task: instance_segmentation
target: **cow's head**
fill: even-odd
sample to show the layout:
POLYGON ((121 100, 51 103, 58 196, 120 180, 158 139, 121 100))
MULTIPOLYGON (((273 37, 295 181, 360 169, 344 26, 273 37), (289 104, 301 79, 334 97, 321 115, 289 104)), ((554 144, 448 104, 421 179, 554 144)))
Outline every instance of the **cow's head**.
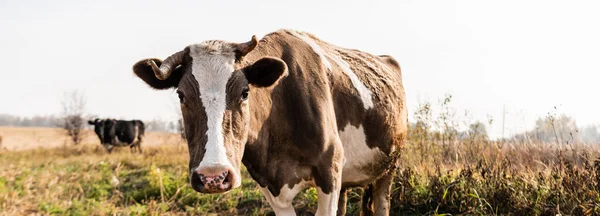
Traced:
MULTIPOLYGON (((188 142, 190 161, 190 179, 192 186, 196 191, 206 193, 221 193, 237 187, 241 184, 240 166, 245 144, 247 140, 250 119, 249 102, 248 98, 252 97, 253 89, 274 86, 281 77, 287 73, 287 66, 282 60, 270 57, 265 57, 254 62, 241 64, 241 58, 245 56, 259 44, 254 35, 251 41, 239 44, 221 41, 206 41, 202 43, 188 46, 162 61, 158 59, 145 59, 138 62, 133 66, 134 73, 153 88, 158 89, 176 88, 180 101, 184 121, 185 135, 188 142)), ((252 104, 257 107, 261 104, 252 104)))
POLYGON ((97 118, 93 120, 89 120, 88 123, 89 124, 94 126, 94 131, 100 140, 101 143, 103 143, 104 139, 104 120, 102 120, 97 118))

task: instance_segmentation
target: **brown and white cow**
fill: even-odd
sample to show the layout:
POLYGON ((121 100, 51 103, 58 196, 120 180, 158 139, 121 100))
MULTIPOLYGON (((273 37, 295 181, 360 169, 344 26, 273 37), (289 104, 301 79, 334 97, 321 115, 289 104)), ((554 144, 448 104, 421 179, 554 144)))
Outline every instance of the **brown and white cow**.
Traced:
POLYGON ((133 67, 134 73, 154 89, 176 88, 180 99, 189 151, 190 183, 196 191, 204 193, 220 193, 241 186, 240 163, 244 164, 252 177, 260 186, 269 203, 277 215, 295 215, 292 200, 298 192, 307 187, 316 186, 318 193, 317 215, 335 215, 339 205, 340 214, 345 212, 345 187, 371 185, 376 215, 389 215, 389 196, 393 172, 389 171, 396 165, 399 149, 403 146, 407 130, 407 109, 399 64, 392 57, 374 55, 356 50, 339 47, 323 41, 308 33, 290 30, 280 30, 265 36, 258 42, 255 36, 247 43, 235 43, 213 40, 191 45, 161 61, 153 58, 139 61, 133 67))

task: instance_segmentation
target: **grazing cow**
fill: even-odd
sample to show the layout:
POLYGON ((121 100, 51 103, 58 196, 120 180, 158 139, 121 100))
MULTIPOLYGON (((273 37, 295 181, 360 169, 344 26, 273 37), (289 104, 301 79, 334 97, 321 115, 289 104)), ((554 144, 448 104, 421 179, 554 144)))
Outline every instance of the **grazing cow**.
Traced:
POLYGON ((141 147, 141 143, 143 139, 144 135, 145 127, 142 121, 138 120, 125 121, 121 120, 108 119, 104 120, 96 119, 93 121, 88 121, 89 125, 94 125, 94 130, 103 145, 110 154, 114 147, 120 147, 129 146, 132 152, 135 152, 137 147, 138 152, 142 153, 141 147))
POLYGON ((371 214, 373 204, 376 215, 389 215, 389 195, 399 150, 404 144, 407 131, 407 109, 399 64, 391 56, 378 56, 357 50, 343 48, 323 41, 308 33, 290 30, 280 30, 265 36, 258 42, 255 36, 247 43, 236 43, 214 40, 191 45, 161 61, 155 58, 141 60, 133 66, 133 72, 153 89, 176 88, 180 100, 190 157, 190 181, 194 190, 204 193, 222 193, 241 186, 240 164, 243 163, 254 180, 260 185, 267 200, 277 215, 295 215, 291 200, 305 187, 316 186, 318 193, 318 215, 344 214, 346 202, 345 188, 370 185, 370 199, 362 210, 371 214))

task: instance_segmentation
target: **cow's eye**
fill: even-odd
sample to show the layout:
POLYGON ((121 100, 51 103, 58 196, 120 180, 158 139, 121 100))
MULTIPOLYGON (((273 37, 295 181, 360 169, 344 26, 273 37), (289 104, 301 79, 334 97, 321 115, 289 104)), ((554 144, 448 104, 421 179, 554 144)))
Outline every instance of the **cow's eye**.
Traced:
POLYGON ((241 97, 242 101, 243 101, 247 100, 249 92, 249 88, 248 90, 247 88, 243 90, 241 97))
POLYGON ((178 98, 179 96, 180 103, 184 103, 185 99, 185 96, 183 92, 179 90, 177 90, 178 98))

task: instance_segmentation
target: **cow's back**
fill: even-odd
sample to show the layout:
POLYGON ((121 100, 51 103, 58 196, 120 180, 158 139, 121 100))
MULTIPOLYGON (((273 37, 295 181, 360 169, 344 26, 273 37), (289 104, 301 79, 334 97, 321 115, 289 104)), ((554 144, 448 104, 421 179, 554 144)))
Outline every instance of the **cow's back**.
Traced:
MULTIPOLYGON (((405 102, 405 95, 400 67, 397 61, 390 56, 378 56, 357 50, 343 48, 323 41, 307 33, 291 31, 286 32, 302 40, 311 46, 312 51, 319 57, 319 62, 327 77, 328 88, 322 89, 324 95, 330 93, 335 115, 335 121, 344 149, 346 160, 343 173, 343 181, 345 185, 362 185, 372 181, 394 165, 397 155, 397 150, 403 146, 407 130, 407 108, 405 102)), ((289 73, 295 73, 291 69, 289 73)))

